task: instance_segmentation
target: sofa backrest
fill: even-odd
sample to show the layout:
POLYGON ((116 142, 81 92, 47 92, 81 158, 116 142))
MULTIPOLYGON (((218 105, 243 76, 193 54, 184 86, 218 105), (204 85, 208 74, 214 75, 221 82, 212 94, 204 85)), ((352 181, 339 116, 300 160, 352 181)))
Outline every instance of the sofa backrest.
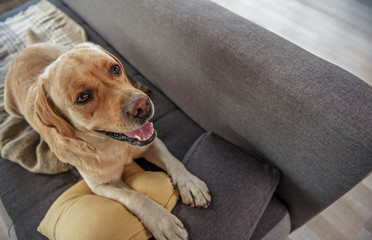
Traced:
POLYGON ((291 213, 293 228, 296 228, 341 196, 372 170, 372 87, 342 69, 315 56, 267 30, 230 12, 208 0, 170 0, 102 1, 64 0, 146 77, 158 87, 189 116, 206 130, 213 131, 251 153, 277 166, 283 175, 277 192, 287 205, 291 213))

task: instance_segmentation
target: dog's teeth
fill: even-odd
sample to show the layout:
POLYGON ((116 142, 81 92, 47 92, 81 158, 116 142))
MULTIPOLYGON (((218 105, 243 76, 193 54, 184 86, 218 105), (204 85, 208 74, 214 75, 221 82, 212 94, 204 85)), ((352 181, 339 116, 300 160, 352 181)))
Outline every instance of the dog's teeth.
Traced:
POLYGON ((140 136, 136 135, 135 134, 135 138, 140 141, 142 141, 142 138, 140 136))

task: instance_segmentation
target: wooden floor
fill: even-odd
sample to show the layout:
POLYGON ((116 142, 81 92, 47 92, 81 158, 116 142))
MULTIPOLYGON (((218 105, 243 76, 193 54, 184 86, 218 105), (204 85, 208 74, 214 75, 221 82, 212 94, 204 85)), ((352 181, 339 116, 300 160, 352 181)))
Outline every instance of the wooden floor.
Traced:
POLYGON ((3 240, 9 240, 7 228, 6 227, 4 221, 0 215, 0 239, 3 240))
POLYGON ((372 174, 360 184, 359 184, 343 197, 307 223, 303 226, 295 231, 289 236, 288 240, 350 240, 372 240, 372 174))
MULTIPOLYGON (((251 21, 287 39, 310 52, 345 69, 372 85, 372 0, 211 0, 251 21)), ((372 240, 372 174, 368 178, 331 206, 289 236, 287 240, 372 240)))

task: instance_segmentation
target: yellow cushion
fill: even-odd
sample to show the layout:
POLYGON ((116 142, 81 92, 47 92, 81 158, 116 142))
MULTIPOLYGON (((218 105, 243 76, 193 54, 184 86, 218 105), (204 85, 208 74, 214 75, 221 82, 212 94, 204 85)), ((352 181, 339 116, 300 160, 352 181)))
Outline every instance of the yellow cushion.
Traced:
MULTIPOLYGON (((148 239, 153 235, 143 226, 139 219, 130 212, 120 203, 106 198, 100 197, 92 193, 84 180, 73 186, 65 192, 55 201, 38 227, 38 231, 50 239, 67 240, 84 240, 88 239, 93 240, 111 240, 118 239, 122 240, 129 239, 133 240, 148 239)), ((146 172, 135 163, 125 168, 124 177, 125 183, 133 189, 146 195, 170 211, 172 210, 178 200, 179 195, 177 190, 175 190, 168 175, 162 172, 146 172)))

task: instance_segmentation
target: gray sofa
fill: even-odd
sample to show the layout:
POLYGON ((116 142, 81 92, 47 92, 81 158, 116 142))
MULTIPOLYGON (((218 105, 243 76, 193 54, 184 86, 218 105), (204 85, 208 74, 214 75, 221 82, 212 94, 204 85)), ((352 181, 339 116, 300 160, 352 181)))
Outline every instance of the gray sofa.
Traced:
MULTIPOLYGON (((238 16, 207 0, 158 0, 114 1, 52 0, 52 2, 84 27, 91 41, 98 43, 120 58, 124 64, 127 73, 150 87, 157 112, 154 120, 159 136, 174 155, 184 162, 187 167, 209 185, 212 193, 213 201, 210 209, 190 209, 179 203, 173 211, 185 224, 190 234, 190 239, 285 239, 289 233, 302 225, 348 191, 372 170, 372 87, 346 71, 319 58, 261 27, 238 16)), ((26 239, 44 239, 35 229, 50 206, 57 197, 80 178, 75 170, 56 175, 33 174, 6 160, 0 159, 0 195, 3 205, 1 212, 6 222, 11 238, 26 239)), ((155 170, 141 158, 139 162, 144 168, 155 170)), ((16 9, 0 17, 4 20, 21 9, 16 9)))

